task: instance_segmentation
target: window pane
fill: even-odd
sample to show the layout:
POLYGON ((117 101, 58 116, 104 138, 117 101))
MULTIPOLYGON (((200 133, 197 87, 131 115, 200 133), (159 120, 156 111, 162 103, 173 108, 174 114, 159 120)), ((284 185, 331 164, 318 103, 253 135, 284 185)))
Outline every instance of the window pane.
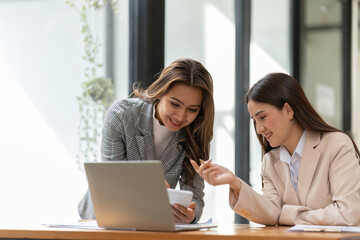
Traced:
MULTIPOLYGON (((356 2, 357 7, 353 11, 354 16, 353 21, 354 26, 353 29, 356 33, 352 32, 353 40, 356 44, 355 45, 355 49, 351 52, 354 54, 353 59, 354 63, 352 66, 353 70, 351 71, 355 73, 351 82, 352 90, 352 134, 355 141, 358 147, 360 146, 360 98, 358 93, 360 92, 360 33, 360 1, 356 2)), ((351 6, 355 7, 354 4, 351 6)))
MULTIPOLYGON (((290 50, 289 46, 290 42, 289 26, 290 22, 289 16, 290 2, 289 0, 274 0, 270 1, 266 0, 253 0, 252 3, 250 56, 250 86, 251 86, 267 74, 273 72, 283 72, 289 74, 290 68, 290 50)), ((250 129, 250 182, 252 186, 257 192, 261 192, 261 179, 260 175, 261 167, 261 148, 255 133, 251 120, 249 125, 250 129)))
MULTIPOLYGON (((234 119, 235 53, 235 33, 234 10, 234 0, 225 0, 221 1, 211 0, 174 0, 170 1, 166 1, 165 28, 165 66, 178 58, 185 57, 193 58, 201 62, 209 71, 213 77, 215 105, 216 110, 215 117, 214 137, 211 146, 211 156, 215 162, 225 166, 234 172, 234 119)), ((225 225, 234 222, 234 213, 228 206, 228 186, 213 187, 206 184, 205 191, 205 206, 201 221, 206 221, 211 217, 217 222, 225 225)))
POLYGON ((50 217, 76 217, 76 202, 81 196, 81 190, 85 184, 84 180, 76 164, 75 158, 77 149, 77 124, 78 118, 76 97, 79 93, 84 65, 81 59, 82 52, 80 24, 76 12, 68 6, 62 0, 52 1, 0 1, 0 80, 1 84, 0 103, 3 113, 0 119, 0 133, 1 157, 0 177, 2 195, 0 207, 1 219, 19 221, 19 212, 21 220, 41 221, 50 217))
POLYGON ((115 74, 114 78, 116 90, 116 97, 123 99, 128 97, 129 95, 128 83, 129 79, 129 0, 117 0, 117 11, 114 16, 114 50, 114 74, 115 74))
MULTIPOLYGON (((79 140, 78 133, 79 114, 77 98, 81 93, 80 85, 85 79, 84 72, 87 65, 83 59, 84 49, 82 26, 77 10, 66 4, 64 0, 45 1, 41 0, 19 0, 15 1, 0 1, 0 106, 2 113, 0 120, 0 143, 1 147, 0 170, 0 190, 3 196, 0 201, 1 221, 20 223, 19 222, 45 223, 78 219, 77 205, 87 188, 86 178, 77 163, 78 145, 79 140)), ((105 64, 105 44, 106 30, 105 11, 95 11, 90 13, 89 22, 101 44, 97 62, 105 64)), ((118 27, 127 23, 127 0, 118 0, 119 12, 116 18, 118 27)), ((127 81, 126 60, 128 52, 118 53, 117 59, 121 66, 118 74, 126 77, 117 77, 118 81, 127 81)), ((124 30, 116 38, 128 39, 128 33, 124 30)), ((116 49, 126 49, 127 41, 121 40, 122 47, 116 49)), ((96 73, 100 76, 104 76, 104 68, 96 73)), ((122 89, 118 88, 118 96, 122 96, 122 89)))
POLYGON ((302 78, 301 83, 308 98, 319 114, 332 126, 342 129, 343 110, 342 77, 342 43, 341 2, 333 0, 307 0, 305 3, 305 27, 302 41, 305 45, 302 53, 303 57, 301 73, 302 78))

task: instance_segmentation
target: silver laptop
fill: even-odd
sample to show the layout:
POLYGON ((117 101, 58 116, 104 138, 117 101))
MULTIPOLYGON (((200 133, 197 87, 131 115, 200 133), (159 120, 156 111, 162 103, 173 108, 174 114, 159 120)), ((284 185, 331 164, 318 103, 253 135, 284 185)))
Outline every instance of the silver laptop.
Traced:
POLYGON ((107 162, 85 163, 85 169, 98 226, 103 228, 116 229, 146 230, 157 231, 169 231, 194 230, 204 228, 217 227, 213 224, 174 224, 174 222, 165 183, 163 169, 161 162, 153 159, 148 161, 117 161, 107 162))

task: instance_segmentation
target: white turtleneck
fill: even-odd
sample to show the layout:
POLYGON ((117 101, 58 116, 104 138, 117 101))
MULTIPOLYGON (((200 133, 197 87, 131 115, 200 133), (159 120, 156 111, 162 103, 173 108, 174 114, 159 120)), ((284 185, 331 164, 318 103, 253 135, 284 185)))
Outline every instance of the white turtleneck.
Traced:
POLYGON ((156 108, 155 109, 156 104, 154 104, 153 111, 153 128, 154 144, 154 148, 155 160, 159 160, 161 156, 174 134, 174 132, 169 131, 165 126, 161 125, 159 121, 155 116, 156 108))

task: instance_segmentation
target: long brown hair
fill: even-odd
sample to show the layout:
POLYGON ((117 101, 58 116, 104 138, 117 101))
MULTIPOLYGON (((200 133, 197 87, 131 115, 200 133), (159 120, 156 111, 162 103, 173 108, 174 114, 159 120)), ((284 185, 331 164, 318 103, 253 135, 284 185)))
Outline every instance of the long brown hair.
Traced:
POLYGON ((180 83, 201 89, 203 94, 202 104, 198 115, 194 121, 180 130, 184 132, 185 137, 179 140, 179 144, 182 145, 186 152, 186 156, 183 162, 183 175, 185 178, 185 182, 191 186, 193 186, 193 182, 195 171, 191 165, 189 159, 193 159, 200 165, 200 159, 209 159, 210 151, 210 145, 213 135, 213 129, 215 110, 214 111, 213 88, 212 78, 210 74, 201 63, 189 58, 182 58, 174 61, 163 70, 157 80, 150 85, 147 89, 141 89, 138 85, 134 85, 133 94, 137 97, 155 103, 157 99, 168 92, 174 84, 180 83))
MULTIPOLYGON (((346 133, 327 124, 315 110, 310 103, 298 82, 292 77, 283 73, 271 73, 261 79, 252 87, 251 87, 246 96, 246 102, 252 101, 270 104, 281 110, 286 102, 288 103, 294 111, 294 116, 298 124, 304 129, 317 132, 341 132, 347 134, 353 142, 357 157, 359 160, 360 153, 353 139, 346 133)), ((270 145, 266 138, 264 138, 261 134, 257 134, 257 137, 262 147, 263 155, 273 149, 270 145)), ((254 125, 255 130, 256 132, 256 127, 254 125)))

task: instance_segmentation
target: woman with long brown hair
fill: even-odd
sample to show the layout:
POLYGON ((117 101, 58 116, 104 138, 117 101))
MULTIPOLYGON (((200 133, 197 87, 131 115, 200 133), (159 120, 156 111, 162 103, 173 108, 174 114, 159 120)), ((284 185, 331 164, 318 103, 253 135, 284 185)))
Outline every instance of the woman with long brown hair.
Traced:
POLYGON ((282 73, 274 73, 266 76, 255 84, 248 92, 246 98, 249 113, 254 123, 254 127, 263 151, 263 158, 261 175, 263 180, 263 195, 258 194, 248 185, 227 169, 209 161, 199 166, 195 161, 191 162, 196 171, 211 185, 229 184, 230 188, 229 202, 234 211, 253 222, 269 225, 287 225, 304 224, 327 225, 360 225, 360 176, 359 151, 352 138, 342 131, 327 124, 314 109, 309 102, 297 81, 290 76, 282 73))
MULTIPOLYGON (((204 204, 203 197, 204 182, 191 166, 189 159, 193 159, 199 164, 201 159, 209 159, 210 145, 213 134, 214 115, 213 84, 210 74, 201 63, 189 58, 183 58, 173 62, 163 70, 157 80, 145 90, 135 85, 133 91, 134 98, 117 101, 109 109, 106 115, 102 132, 101 156, 103 161, 128 160, 151 160, 158 159, 163 163, 164 171, 168 187, 175 188, 179 181, 180 189, 192 191, 194 195, 192 202, 187 208, 176 204, 172 207, 175 223, 196 223, 201 216, 204 204)), ((79 204, 79 213, 82 218, 95 218, 89 194, 88 192, 79 204)))

